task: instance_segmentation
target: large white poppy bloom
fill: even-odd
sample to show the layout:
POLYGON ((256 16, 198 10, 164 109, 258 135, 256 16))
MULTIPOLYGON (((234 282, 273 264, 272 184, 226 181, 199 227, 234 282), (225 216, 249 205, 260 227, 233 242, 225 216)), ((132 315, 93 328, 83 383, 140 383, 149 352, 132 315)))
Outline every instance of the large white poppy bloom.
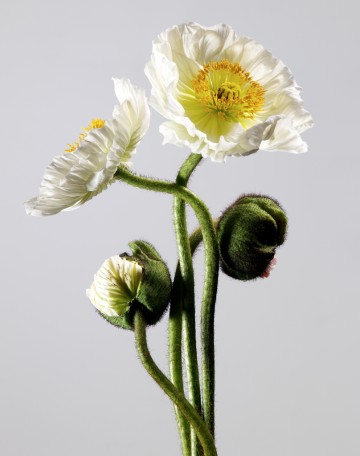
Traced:
POLYGON ((136 297, 140 286, 143 273, 143 269, 136 261, 127 259, 119 256, 112 256, 104 262, 99 271, 95 274, 93 283, 87 291, 87 295, 94 306, 98 310, 104 315, 111 317, 122 316, 130 307, 131 303, 136 297))
POLYGON ((115 181, 114 175, 119 165, 124 163, 131 166, 130 159, 136 151, 136 147, 149 128, 150 114, 144 91, 133 86, 129 80, 121 79, 114 79, 115 91, 119 103, 115 106, 112 119, 106 121, 99 119, 94 119, 81 135, 78 141, 70 145, 64 153, 54 158, 52 163, 48 166, 40 186, 39 195, 25 203, 26 212, 31 215, 52 215, 64 210, 73 210, 102 191, 115 181))
POLYGON ((151 105, 168 120, 159 127, 164 137, 164 142, 189 147, 191 151, 220 162, 230 155, 240 156, 255 152, 259 149, 295 152, 305 152, 308 147, 299 135, 313 125, 311 116, 303 107, 300 91, 290 70, 261 45, 252 39, 245 37, 238 37, 230 26, 221 24, 207 28, 195 23, 191 23, 173 27, 165 31, 153 41, 153 52, 145 71, 152 85, 151 105))

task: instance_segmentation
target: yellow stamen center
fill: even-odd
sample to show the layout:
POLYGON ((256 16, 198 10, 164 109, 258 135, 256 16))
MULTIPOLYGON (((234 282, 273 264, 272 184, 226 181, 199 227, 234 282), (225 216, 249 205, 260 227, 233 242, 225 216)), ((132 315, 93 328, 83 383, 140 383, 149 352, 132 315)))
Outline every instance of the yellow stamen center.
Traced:
POLYGON ((218 62, 212 61, 204 65, 193 80, 192 85, 196 98, 205 108, 206 112, 214 114, 220 119, 232 122, 238 122, 242 123, 248 119, 254 119, 255 114, 260 111, 265 101, 265 90, 258 82, 254 81, 249 73, 243 70, 239 63, 232 63, 226 59, 224 59, 218 62))
POLYGON ((64 151, 70 153, 71 153, 77 150, 79 146, 81 141, 84 140, 89 132, 94 129, 101 128, 105 125, 105 120, 103 120, 99 118, 94 118, 96 119, 92 119, 88 126, 84 128, 77 141, 71 144, 68 144, 68 148, 64 151))

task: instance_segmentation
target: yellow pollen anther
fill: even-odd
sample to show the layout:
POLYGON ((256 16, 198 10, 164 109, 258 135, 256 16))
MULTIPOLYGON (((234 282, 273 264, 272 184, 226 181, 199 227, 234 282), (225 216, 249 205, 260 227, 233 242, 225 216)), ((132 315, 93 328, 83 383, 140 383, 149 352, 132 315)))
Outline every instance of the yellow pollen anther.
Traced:
POLYGON ((64 151, 70 153, 71 153, 78 149, 79 146, 81 141, 85 139, 87 135, 91 130, 101 128, 105 125, 105 120, 103 120, 99 118, 96 118, 91 120, 91 121, 87 127, 83 128, 83 132, 79 135, 79 137, 77 141, 71 144, 68 144, 68 148, 64 151))
POLYGON ((258 82, 254 81, 249 73, 243 70, 239 63, 232 63, 226 59, 224 59, 218 62, 212 61, 204 65, 193 80, 192 85, 197 101, 203 105, 208 113, 216 114, 219 119, 225 120, 231 122, 240 122, 250 119, 254 119, 255 114, 260 111, 265 101, 265 90, 258 82))

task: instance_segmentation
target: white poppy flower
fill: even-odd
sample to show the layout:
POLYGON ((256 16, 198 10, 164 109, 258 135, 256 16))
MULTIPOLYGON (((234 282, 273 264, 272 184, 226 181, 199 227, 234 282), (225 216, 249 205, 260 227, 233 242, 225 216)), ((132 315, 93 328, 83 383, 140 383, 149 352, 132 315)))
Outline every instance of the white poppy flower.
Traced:
POLYGON ((238 37, 230 26, 221 24, 207 28, 195 23, 191 23, 173 27, 163 32, 153 42, 153 50, 150 62, 146 66, 145 71, 152 85, 151 105, 168 120, 159 127, 164 137, 164 142, 189 147, 191 151, 220 162, 230 155, 240 156, 255 152, 259 149, 295 152, 305 152, 308 147, 299 135, 313 125, 311 116, 303 107, 300 91, 290 70, 261 45, 252 39, 245 37, 238 37))
POLYGON ((130 159, 136 151, 136 147, 149 128, 150 114, 144 91, 133 86, 129 80, 121 79, 114 79, 115 91, 119 104, 115 106, 112 120, 93 119, 80 136, 78 141, 69 145, 68 149, 61 155, 57 156, 47 168, 40 186, 39 195, 25 203, 26 212, 31 215, 52 215, 64 210, 73 210, 102 191, 115 181, 114 175, 119 165, 124 163, 131 166, 130 159))
POLYGON ((119 256, 113 256, 105 261, 94 277, 94 281, 91 286, 86 292, 88 297, 97 310, 109 317, 115 317, 122 316, 129 308, 131 303, 137 296, 143 273, 142 267, 134 260, 127 259, 119 256))

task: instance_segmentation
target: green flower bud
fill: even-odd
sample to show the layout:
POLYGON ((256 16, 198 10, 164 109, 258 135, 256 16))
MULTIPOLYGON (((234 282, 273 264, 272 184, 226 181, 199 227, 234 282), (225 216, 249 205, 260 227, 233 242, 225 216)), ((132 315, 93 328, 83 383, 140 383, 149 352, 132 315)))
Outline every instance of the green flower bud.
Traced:
POLYGON ((158 253, 152 245, 143 241, 133 241, 129 245, 134 256, 130 256, 126 253, 112 257, 105 261, 94 277, 94 281, 87 291, 87 295, 92 303, 103 317, 112 324, 127 329, 133 329, 134 312, 140 309, 146 320, 147 324, 152 325, 158 322, 164 314, 170 300, 171 288, 171 278, 167 267, 158 253))
POLYGON ((241 280, 251 280, 261 276, 266 277, 269 269, 274 260, 276 247, 281 245, 285 241, 287 225, 287 216, 277 201, 271 198, 259 195, 244 195, 234 202, 223 214, 218 223, 217 232, 219 244, 222 271, 231 277, 241 280))

